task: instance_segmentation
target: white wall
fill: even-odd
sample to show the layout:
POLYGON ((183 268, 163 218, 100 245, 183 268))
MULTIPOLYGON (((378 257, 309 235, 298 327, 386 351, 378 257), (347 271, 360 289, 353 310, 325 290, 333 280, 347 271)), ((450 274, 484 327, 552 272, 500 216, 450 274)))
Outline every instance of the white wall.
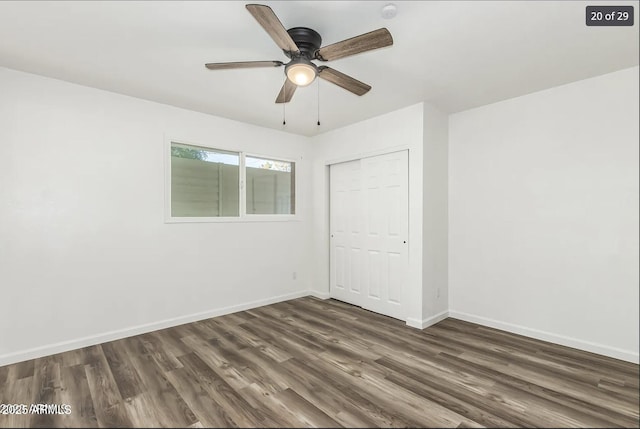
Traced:
POLYGON ((428 326, 446 318, 448 309, 448 116, 430 104, 424 102, 424 140, 423 145, 424 157, 423 170, 424 174, 423 185, 423 259, 422 263, 423 271, 423 316, 422 327, 428 326))
POLYGON ((310 221, 307 206, 310 193, 307 138, 302 137, 6 69, 0 68, 0 327, 0 365, 204 317, 247 306, 307 294, 310 279, 308 257, 310 221), (298 159, 300 221, 284 222, 164 224, 164 141, 165 137, 290 159, 298 159))
POLYGON ((387 152, 409 149, 409 275, 407 285, 407 290, 403 291, 403 303, 406 303, 406 313, 409 324, 420 325, 422 318, 422 214, 423 115, 423 104, 417 104, 406 108, 316 136, 311 139, 313 164, 312 165, 312 176, 313 201, 311 205, 313 235, 312 239, 313 245, 312 253, 314 260, 312 275, 312 289, 317 296, 329 296, 329 184, 328 165, 387 152))
POLYGON ((638 184, 639 106, 638 67, 624 70, 452 115, 450 119, 449 182, 449 275, 451 315, 580 348, 637 362, 639 344, 638 209, 639 193, 638 184))

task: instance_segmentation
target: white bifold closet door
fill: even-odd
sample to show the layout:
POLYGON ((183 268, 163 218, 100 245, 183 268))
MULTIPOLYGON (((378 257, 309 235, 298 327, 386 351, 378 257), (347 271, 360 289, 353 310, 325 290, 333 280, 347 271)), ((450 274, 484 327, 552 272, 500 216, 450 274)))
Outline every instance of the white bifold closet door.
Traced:
POLYGON ((403 293, 407 277, 408 261, 408 151, 401 151, 393 153, 330 165, 330 293, 332 297, 386 315, 404 320, 403 293))

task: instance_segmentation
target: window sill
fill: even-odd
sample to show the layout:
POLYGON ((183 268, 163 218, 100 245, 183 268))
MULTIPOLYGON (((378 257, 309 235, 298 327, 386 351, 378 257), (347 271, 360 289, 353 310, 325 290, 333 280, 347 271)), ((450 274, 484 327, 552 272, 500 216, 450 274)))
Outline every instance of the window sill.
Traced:
POLYGON ((165 218, 165 224, 194 223, 241 223, 264 222, 298 222, 302 220, 299 215, 248 215, 240 217, 173 217, 165 218))

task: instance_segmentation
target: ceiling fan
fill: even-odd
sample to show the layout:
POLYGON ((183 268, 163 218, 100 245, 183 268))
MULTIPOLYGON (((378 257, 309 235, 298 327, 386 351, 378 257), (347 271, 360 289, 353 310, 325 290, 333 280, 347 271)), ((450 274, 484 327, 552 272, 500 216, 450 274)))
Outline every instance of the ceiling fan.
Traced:
POLYGON ((284 65, 287 78, 281 90, 276 99, 276 103, 286 103, 291 100, 297 87, 309 85, 318 77, 337 85, 359 96, 363 95, 371 89, 369 85, 327 66, 316 66, 311 60, 329 61, 388 46, 393 45, 393 39, 387 28, 382 28, 320 48, 322 41, 320 34, 312 29, 304 27, 296 27, 286 30, 278 18, 269 6, 256 4, 247 4, 246 8, 266 31, 290 60, 287 64, 280 61, 258 61, 211 63, 205 64, 206 68, 213 70, 270 67, 279 67, 284 65))

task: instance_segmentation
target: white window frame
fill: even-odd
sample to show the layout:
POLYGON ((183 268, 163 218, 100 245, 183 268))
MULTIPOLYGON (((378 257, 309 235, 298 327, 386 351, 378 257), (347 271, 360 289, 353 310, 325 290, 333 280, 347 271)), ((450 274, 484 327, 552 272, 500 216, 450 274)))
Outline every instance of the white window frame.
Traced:
POLYGON ((221 145, 212 146, 208 144, 188 142, 183 139, 176 139, 170 138, 165 140, 164 149, 165 203, 164 211, 165 223, 223 223, 246 222, 283 222, 300 220, 299 209, 299 164, 298 160, 274 155, 268 155, 231 148, 221 145), (239 157, 239 216, 201 217, 175 217, 171 215, 171 147, 173 143, 213 150, 217 150, 238 153, 239 157), (294 188, 295 193, 294 204, 294 214, 246 214, 246 175, 245 160, 246 156, 295 163, 294 188))

